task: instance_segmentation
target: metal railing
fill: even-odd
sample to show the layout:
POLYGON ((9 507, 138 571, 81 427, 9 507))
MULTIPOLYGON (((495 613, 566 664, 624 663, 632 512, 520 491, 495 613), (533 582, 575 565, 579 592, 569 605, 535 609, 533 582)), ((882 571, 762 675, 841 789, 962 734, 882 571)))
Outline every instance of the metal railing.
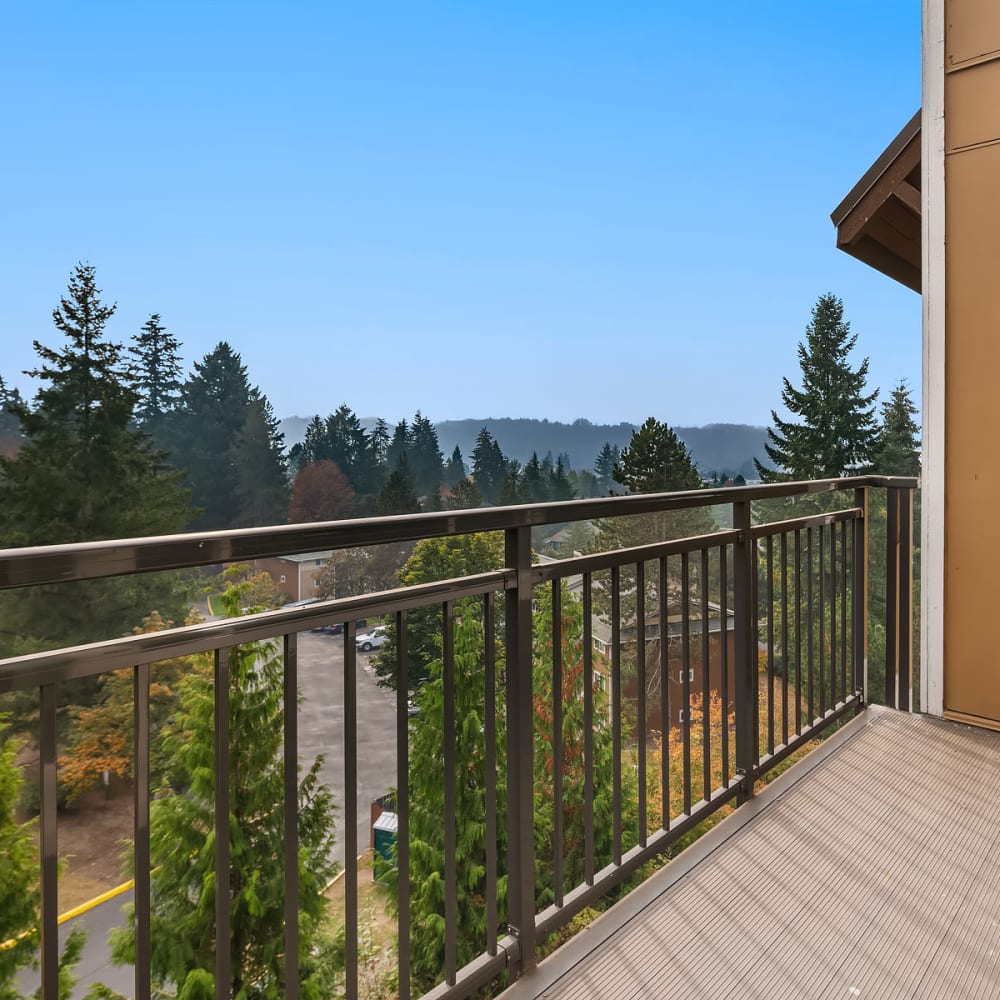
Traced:
MULTIPOLYGON (((394 861, 400 998, 429 985, 411 982, 411 821, 415 807, 406 676, 411 615, 432 607, 442 626, 438 675, 443 697, 442 731, 444 936, 439 982, 425 996, 465 997, 500 975, 517 978, 536 965, 548 939, 584 909, 623 886, 721 808, 746 801, 769 770, 866 702, 868 491, 885 487, 889 500, 886 562, 887 701, 910 709, 912 584, 911 510, 916 480, 878 477, 686 492, 0 551, 0 590, 486 531, 504 532, 504 567, 494 572, 0 660, 0 693, 33 688, 39 691, 41 906, 41 986, 45 1000, 57 997, 57 685, 128 666, 134 674, 135 997, 150 997, 150 667, 161 660, 207 652, 214 656, 216 703, 215 863, 217 941, 229 940, 229 651, 238 644, 279 637, 282 643, 285 705, 296 703, 300 632, 331 621, 344 623, 344 728, 329 735, 344 747, 345 994, 359 994, 357 618, 382 616, 395 625, 397 847, 394 861), (460 755, 456 711, 457 627, 479 622, 482 737, 477 764, 485 802, 481 894, 486 929, 471 961, 459 951, 456 809, 460 755), (540 525, 726 506, 732 526, 695 537, 663 540, 534 566, 530 531, 540 525), (782 501, 808 507, 800 516, 762 523, 761 505, 782 501), (537 605, 543 596, 552 609, 541 637, 537 605), (602 652, 594 629, 603 622, 612 633, 602 652), (538 772, 540 746, 551 756, 550 770, 538 772), (552 831, 540 839, 536 826, 542 812, 552 831), (551 696, 540 711, 537 693, 547 685, 551 696), (611 795, 598 781, 610 770, 611 795)), ((298 996, 297 714, 284 712, 285 946, 287 997, 298 996)), ((216 949, 216 996, 227 997, 233 955, 216 949)))

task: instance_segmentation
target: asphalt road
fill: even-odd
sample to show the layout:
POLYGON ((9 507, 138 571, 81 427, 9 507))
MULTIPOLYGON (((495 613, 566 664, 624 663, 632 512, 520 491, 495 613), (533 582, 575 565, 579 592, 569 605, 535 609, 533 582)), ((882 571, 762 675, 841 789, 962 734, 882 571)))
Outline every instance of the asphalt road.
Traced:
MULTIPOLYGON (((343 638, 302 632, 299 637, 299 685, 303 698, 299 711, 299 753, 303 768, 308 768, 319 755, 324 755, 320 779, 331 787, 337 807, 335 859, 344 863, 344 709, 343 638)), ((358 729, 358 853, 369 847, 369 802, 388 791, 395 782, 395 693, 377 686, 368 656, 359 653, 356 689, 358 729)), ((81 998, 90 984, 100 982, 131 998, 133 994, 133 968, 112 966, 106 941, 111 930, 124 922, 122 907, 132 899, 131 891, 102 904, 60 927, 60 941, 64 940, 72 926, 81 925, 89 935, 76 975, 80 978, 73 997, 81 998)), ((39 985, 38 973, 26 973, 19 979, 21 991, 29 996, 39 985)))

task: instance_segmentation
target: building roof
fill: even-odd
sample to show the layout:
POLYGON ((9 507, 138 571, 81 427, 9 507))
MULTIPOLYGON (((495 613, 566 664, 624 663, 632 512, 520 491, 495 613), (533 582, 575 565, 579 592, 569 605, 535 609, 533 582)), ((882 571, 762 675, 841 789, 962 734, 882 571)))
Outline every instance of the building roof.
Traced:
POLYGON ((921 289, 921 111, 918 110, 830 215, 837 230, 837 247, 919 293, 921 289))
POLYGON ((328 560, 332 555, 332 550, 325 550, 323 551, 303 553, 279 557, 281 560, 296 563, 302 563, 328 560))

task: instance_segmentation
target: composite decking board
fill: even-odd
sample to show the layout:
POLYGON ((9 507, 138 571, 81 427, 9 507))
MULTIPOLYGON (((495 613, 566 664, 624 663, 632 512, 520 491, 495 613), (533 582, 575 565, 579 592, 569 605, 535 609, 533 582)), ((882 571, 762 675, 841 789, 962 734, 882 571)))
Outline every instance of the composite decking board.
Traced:
POLYGON ((803 996, 1000 997, 1000 735, 896 712, 878 712, 845 743, 777 798, 541 994, 552 1000, 732 997, 798 998, 803 996))

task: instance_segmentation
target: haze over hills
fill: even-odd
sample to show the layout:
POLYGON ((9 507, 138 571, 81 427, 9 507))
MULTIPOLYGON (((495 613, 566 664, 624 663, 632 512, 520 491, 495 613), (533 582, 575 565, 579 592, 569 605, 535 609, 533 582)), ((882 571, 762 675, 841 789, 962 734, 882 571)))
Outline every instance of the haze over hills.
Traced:
MULTIPOLYGON (((477 435, 484 426, 495 437, 505 455, 525 464, 536 451, 541 459, 550 451, 554 460, 559 454, 568 454, 572 469, 591 469, 605 441, 622 448, 628 444, 637 425, 625 422, 612 425, 594 424, 583 418, 570 424, 544 419, 520 418, 485 418, 481 419, 447 420, 436 424, 441 449, 447 459, 457 444, 468 467, 477 435)), ((752 459, 765 459, 766 428, 752 425, 719 423, 698 427, 673 427, 676 433, 689 449, 700 472, 705 476, 714 472, 744 475, 748 479, 757 478, 752 459)), ((309 418, 290 417, 279 422, 287 448, 302 440, 309 418)), ((375 423, 375 418, 361 418, 362 423, 369 431, 375 423)))

